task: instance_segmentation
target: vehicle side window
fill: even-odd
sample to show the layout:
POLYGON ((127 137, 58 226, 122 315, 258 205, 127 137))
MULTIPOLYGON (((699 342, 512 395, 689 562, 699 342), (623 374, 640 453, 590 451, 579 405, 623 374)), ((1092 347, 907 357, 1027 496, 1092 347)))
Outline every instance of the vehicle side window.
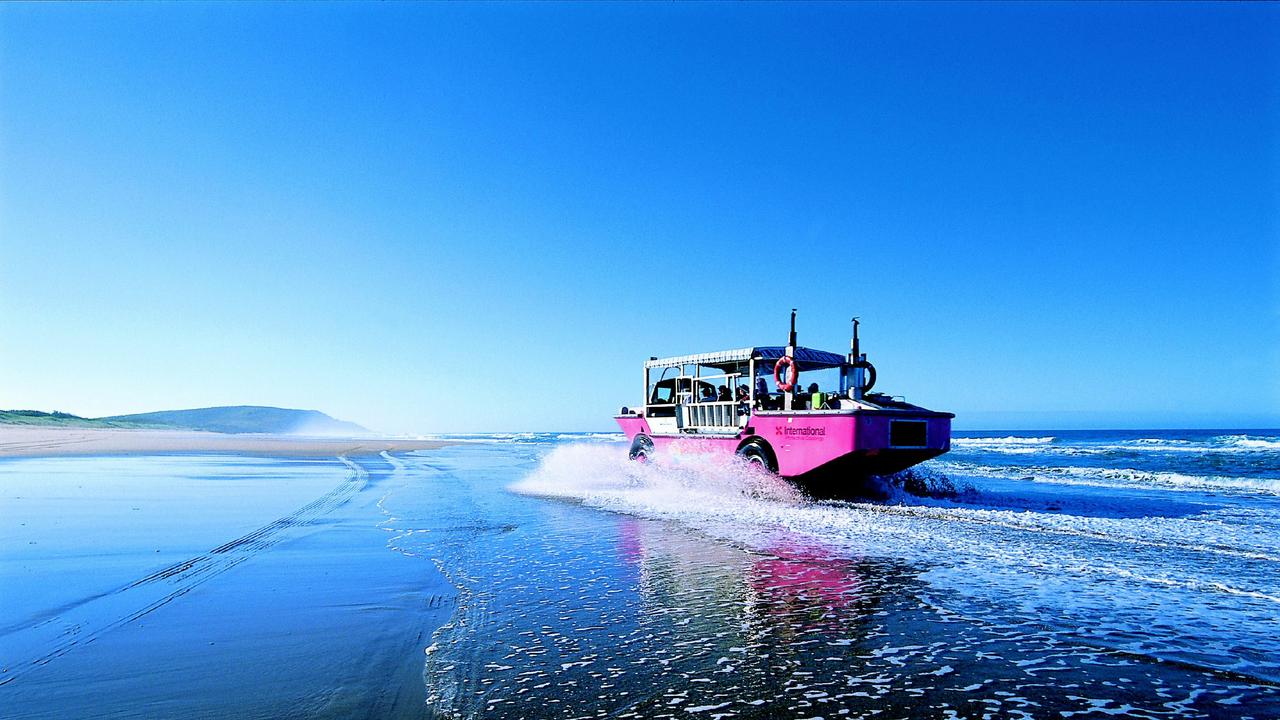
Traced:
POLYGON ((674 390, 674 384, 670 381, 665 381, 655 385, 650 402, 653 404, 669 404, 673 402, 674 390))

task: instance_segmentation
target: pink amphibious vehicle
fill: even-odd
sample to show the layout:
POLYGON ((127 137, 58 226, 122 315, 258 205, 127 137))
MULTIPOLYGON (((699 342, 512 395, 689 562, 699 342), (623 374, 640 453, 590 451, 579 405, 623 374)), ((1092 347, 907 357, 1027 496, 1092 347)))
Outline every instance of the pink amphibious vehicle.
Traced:
POLYGON ((677 440, 714 452, 736 453, 776 474, 839 494, 846 482, 851 490, 863 477, 893 473, 949 451, 952 414, 930 410, 872 391, 877 373, 859 349, 858 322, 855 318, 850 352, 847 356, 797 346, 794 309, 788 346, 754 347, 661 359, 652 358, 644 364, 645 403, 642 410, 623 408, 616 420, 631 441, 630 457, 643 462, 677 440), (805 390, 800 378, 838 379, 838 392, 823 392, 812 384, 805 390))

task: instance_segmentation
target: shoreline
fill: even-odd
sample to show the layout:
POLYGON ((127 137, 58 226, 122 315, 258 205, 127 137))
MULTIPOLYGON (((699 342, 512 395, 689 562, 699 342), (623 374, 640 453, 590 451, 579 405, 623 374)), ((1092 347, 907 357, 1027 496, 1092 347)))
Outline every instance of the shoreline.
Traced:
POLYGON ((450 444, 444 441, 369 437, 315 437, 269 434, 230 434, 201 431, 173 430, 59 427, 51 426, 0 425, 0 458, 214 453, 256 454, 275 457, 319 457, 376 455, 385 452, 405 452, 438 448, 450 444))

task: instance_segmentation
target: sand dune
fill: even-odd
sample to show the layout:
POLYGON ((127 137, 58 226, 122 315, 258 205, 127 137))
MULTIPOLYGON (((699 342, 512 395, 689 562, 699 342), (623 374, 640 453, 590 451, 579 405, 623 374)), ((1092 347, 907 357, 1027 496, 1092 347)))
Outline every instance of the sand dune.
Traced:
POLYGON ((445 444, 440 442, 389 438, 312 437, 262 434, 228 434, 193 431, 102 429, 0 425, 0 457, 25 457, 75 455, 227 452, 285 456, 354 456, 434 448, 445 444))

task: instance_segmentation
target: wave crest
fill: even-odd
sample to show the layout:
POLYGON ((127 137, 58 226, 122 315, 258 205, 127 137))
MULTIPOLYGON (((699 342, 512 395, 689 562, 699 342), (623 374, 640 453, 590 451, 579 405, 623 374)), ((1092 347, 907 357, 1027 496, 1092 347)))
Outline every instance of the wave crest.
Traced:
POLYGON ((1280 438, 1273 436, 1228 435, 1215 438, 1213 439, 1233 449, 1271 451, 1280 450, 1280 438))

